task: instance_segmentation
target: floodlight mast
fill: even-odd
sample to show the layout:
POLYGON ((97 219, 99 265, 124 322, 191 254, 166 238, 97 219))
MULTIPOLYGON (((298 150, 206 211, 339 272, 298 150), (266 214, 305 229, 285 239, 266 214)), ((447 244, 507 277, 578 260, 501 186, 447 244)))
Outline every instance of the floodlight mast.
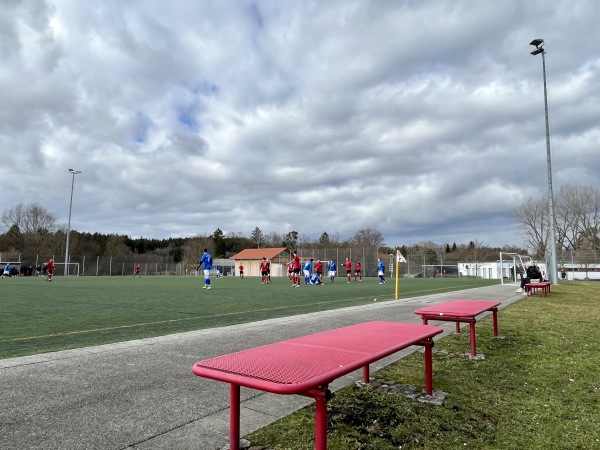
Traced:
POLYGON ((72 181, 69 210, 68 223, 66 238, 65 264, 64 272, 64 276, 67 276, 68 272, 69 252, 70 229, 73 197, 74 183, 75 175, 82 173, 81 171, 72 169, 67 169, 72 175, 72 181))
POLYGON ((549 125, 548 102, 546 74, 544 39, 534 39, 529 44, 537 48, 530 53, 534 56, 542 54, 545 113, 546 138, 547 156, 547 167, 548 189, 550 216, 550 234, 551 254, 549 271, 551 284, 558 284, 557 252, 556 247, 556 230, 555 209, 553 191, 551 154, 549 125))

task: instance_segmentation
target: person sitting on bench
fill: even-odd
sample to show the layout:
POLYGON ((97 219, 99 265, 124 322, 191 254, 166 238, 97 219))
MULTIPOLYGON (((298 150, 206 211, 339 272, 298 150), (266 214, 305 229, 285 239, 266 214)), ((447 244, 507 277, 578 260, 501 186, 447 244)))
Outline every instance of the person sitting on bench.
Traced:
POLYGON ((533 262, 529 262, 525 265, 526 269, 526 276, 521 278, 520 288, 515 292, 524 292, 525 285, 528 283, 542 281, 543 277, 538 267, 533 262))

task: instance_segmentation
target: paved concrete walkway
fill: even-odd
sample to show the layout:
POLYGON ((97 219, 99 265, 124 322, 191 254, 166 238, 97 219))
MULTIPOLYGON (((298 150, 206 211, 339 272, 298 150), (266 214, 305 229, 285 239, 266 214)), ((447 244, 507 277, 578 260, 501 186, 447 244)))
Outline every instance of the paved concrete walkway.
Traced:
MULTIPOLYGON (((0 449, 103 449, 219 449, 228 443, 229 388, 227 384, 199 378, 191 374, 191 367, 198 360, 308 334, 371 320, 390 320, 420 324, 420 318, 413 313, 417 308, 458 298, 498 300, 502 302, 501 308, 524 297, 514 292, 514 286, 498 285, 489 287, 395 301, 375 302, 368 305, 226 327, 19 358, 0 360, 0 449)), ((311 399, 298 396, 279 396, 242 388, 241 435, 257 429, 310 403, 311 399)), ((362 377, 358 371, 335 382, 330 389, 338 389, 362 377)), ((392 356, 371 367, 373 372, 411 352, 407 351, 392 356)), ((454 330, 455 323, 443 324, 445 335, 454 330)), ((499 313, 499 330, 502 335, 503 320, 499 313)))

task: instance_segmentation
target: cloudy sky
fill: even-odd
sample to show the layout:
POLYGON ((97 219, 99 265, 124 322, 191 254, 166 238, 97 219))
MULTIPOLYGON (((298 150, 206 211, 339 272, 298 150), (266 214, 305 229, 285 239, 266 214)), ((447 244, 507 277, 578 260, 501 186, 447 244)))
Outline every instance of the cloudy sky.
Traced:
POLYGON ((256 226, 266 233, 292 231, 316 239, 325 231, 343 240, 364 227, 382 232, 389 246, 426 241, 462 244, 476 239, 486 245, 524 244, 511 210, 525 198, 547 194, 547 182, 542 57, 530 55, 532 38, 545 39, 554 190, 565 184, 600 187, 600 31, 600 3, 594 0, 460 1, 430 0, 328 1, 161 0, 0 0, 0 178, 2 189, 0 211, 36 202, 57 216, 60 225, 68 221, 72 177, 68 168, 82 171, 75 179, 71 228, 76 230, 153 238, 182 237, 213 233, 215 229, 248 235, 256 226))

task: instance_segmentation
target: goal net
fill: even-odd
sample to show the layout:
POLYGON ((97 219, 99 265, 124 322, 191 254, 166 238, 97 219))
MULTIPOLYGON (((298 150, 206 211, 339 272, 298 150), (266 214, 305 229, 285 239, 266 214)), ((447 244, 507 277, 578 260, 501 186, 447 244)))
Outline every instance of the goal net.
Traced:
POLYGON ((520 274, 524 273, 526 263, 532 261, 531 257, 525 255, 521 255, 517 253, 500 252, 500 274, 501 284, 504 284, 504 280, 507 279, 510 284, 520 284, 520 274))
MULTIPOLYGON (((70 275, 79 276, 80 272, 80 263, 66 263, 67 265, 67 270, 66 275, 70 275)), ((54 263, 55 268, 54 269, 54 275, 63 275, 65 272, 65 263, 54 263)))

